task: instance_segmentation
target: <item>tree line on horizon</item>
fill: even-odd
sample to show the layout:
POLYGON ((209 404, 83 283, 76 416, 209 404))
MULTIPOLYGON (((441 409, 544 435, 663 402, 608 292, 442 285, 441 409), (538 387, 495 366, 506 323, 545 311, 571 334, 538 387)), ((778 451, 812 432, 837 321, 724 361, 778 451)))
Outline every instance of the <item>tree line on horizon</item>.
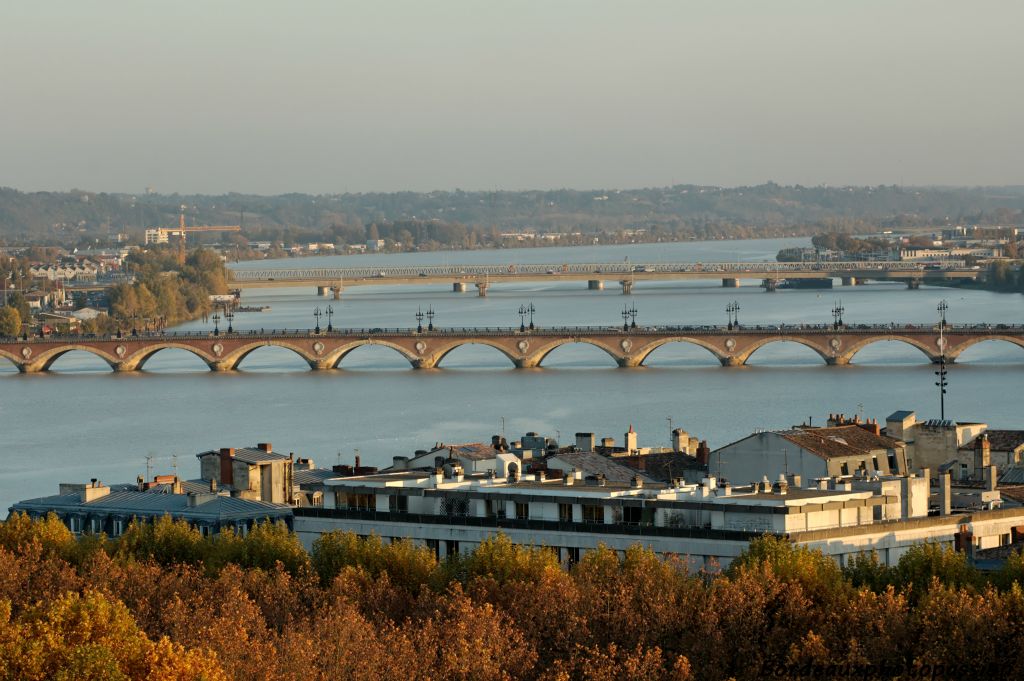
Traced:
POLYGON ((122 537, 73 536, 55 516, 35 521, 15 513, 0 528, 0 679, 237 679, 241 680, 432 679, 570 681, 837 678, 889 679, 920 678, 965 679, 1018 678, 1024 671, 1024 654, 1017 645, 1024 630, 1024 559, 1016 552, 1000 572, 983 576, 961 554, 938 544, 923 544, 908 551, 893 568, 866 553, 841 569, 832 559, 771 535, 756 540, 725 570, 688 571, 685 558, 661 558, 638 545, 622 553, 599 547, 567 570, 547 548, 514 545, 500 534, 470 552, 440 562, 426 547, 339 532, 323 534, 308 553, 283 523, 256 525, 244 538, 229 531, 207 538, 180 520, 132 523, 122 537))
POLYGON ((244 233, 212 237, 243 246, 250 240, 267 240, 287 246, 310 241, 355 244, 378 238, 421 249, 511 245, 499 235, 524 230, 566 233, 565 243, 591 243, 597 234, 605 244, 638 237, 632 233, 642 229, 645 240, 805 235, 822 232, 868 232, 881 228, 923 227, 953 224, 1024 224, 1024 188, 802 187, 770 183, 752 187, 724 188, 693 185, 624 190, 572 190, 472 192, 456 191, 264 196, 232 194, 218 196, 98 193, 83 191, 29 193, 0 187, 0 238, 10 244, 39 243, 84 247, 125 232, 139 239, 145 227, 176 226, 182 205, 188 224, 241 224, 244 233))

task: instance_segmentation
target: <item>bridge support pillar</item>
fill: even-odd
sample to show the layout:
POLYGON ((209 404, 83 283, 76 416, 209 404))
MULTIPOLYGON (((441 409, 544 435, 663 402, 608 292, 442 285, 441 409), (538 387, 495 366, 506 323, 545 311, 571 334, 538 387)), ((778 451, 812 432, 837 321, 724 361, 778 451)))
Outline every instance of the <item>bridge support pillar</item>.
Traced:
POLYGON ((844 366, 849 365, 850 359, 846 357, 836 356, 831 357, 826 357, 826 364, 830 366, 844 366))
POLYGON ((921 279, 908 279, 907 282, 907 288, 910 290, 916 290, 920 288, 921 283, 921 279))
POLYGON ((633 284, 634 282, 630 280, 621 280, 620 284, 622 288, 622 295, 630 295, 632 292, 633 284))
MULTIPOLYGON (((948 365, 955 363, 955 358, 947 355, 944 360, 944 363, 948 365)), ((939 364, 942 360, 939 356, 931 356, 930 359, 931 363, 935 364, 939 364)))
POLYGON ((234 366, 231 362, 224 360, 218 360, 220 361, 209 362, 208 365, 211 371, 218 372, 225 372, 234 370, 234 366))
POLYGON ((762 286, 766 292, 775 292, 778 286, 779 280, 775 279, 767 278, 762 281, 762 286))
POLYGON ((604 290, 604 281, 600 280, 588 280, 588 290, 604 290))
POLYGON ((722 278, 722 286, 728 288, 734 288, 739 287, 739 280, 736 278, 722 278))
POLYGON ((327 296, 330 286, 321 285, 317 287, 317 295, 323 297, 327 296))
POLYGON ((453 285, 453 292, 459 293, 463 293, 467 291, 467 285, 463 282, 454 282, 453 285))
POLYGON ((333 295, 334 300, 341 300, 342 286, 340 285, 337 286, 331 287, 331 291, 333 295))
POLYGON ((741 357, 729 356, 727 357, 720 357, 720 363, 725 367, 731 367, 742 366, 744 365, 744 361, 741 357))
POLYGON ((842 277, 841 282, 843 286, 855 286, 859 285, 857 278, 852 276, 847 277, 842 277))
POLYGON ((137 370, 137 367, 130 365, 126 362, 119 362, 112 365, 113 372, 122 373, 131 372, 137 370))
POLYGON ((318 371, 329 370, 333 368, 331 360, 318 359, 309 361, 309 365, 313 371, 318 371))
POLYGON ((617 357, 616 362, 620 368, 633 368, 641 366, 641 358, 630 356, 624 356, 622 357, 617 357))
POLYGON ((475 284, 478 291, 479 297, 486 297, 488 288, 489 288, 489 283, 485 282, 478 282, 475 284))

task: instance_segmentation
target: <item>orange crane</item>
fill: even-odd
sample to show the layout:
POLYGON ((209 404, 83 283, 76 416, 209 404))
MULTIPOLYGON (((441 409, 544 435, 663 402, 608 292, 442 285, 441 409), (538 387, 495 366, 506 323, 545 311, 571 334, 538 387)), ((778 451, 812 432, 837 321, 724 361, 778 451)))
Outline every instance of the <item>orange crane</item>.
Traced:
POLYGON ((187 227, 185 224, 185 216, 183 210, 179 217, 179 225, 175 228, 156 228, 161 242, 171 235, 179 237, 178 244, 178 261, 179 265, 184 264, 185 258, 186 235, 190 233, 213 232, 240 232, 242 228, 238 225, 198 226, 187 227))

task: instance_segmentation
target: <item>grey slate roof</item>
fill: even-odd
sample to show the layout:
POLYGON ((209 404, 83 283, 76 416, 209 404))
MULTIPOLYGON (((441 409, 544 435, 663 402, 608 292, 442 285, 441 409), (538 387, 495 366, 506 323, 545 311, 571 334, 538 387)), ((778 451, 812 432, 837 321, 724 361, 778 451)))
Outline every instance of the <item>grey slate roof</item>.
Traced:
POLYGON ((339 474, 329 469, 299 469, 293 471, 293 484, 301 486, 306 485, 319 485, 325 480, 332 478, 339 477, 339 474))
POLYGON ((11 511, 56 512, 104 513, 111 515, 158 517, 164 515, 206 522, 229 522, 249 519, 286 517, 291 515, 291 509, 286 506, 261 501, 225 496, 217 496, 192 508, 188 506, 188 496, 148 491, 123 490, 116 491, 87 503, 83 502, 79 493, 52 496, 26 500, 18 502, 11 507, 11 511))
MULTIPOLYGON (((646 482, 655 482, 652 479, 628 467, 622 465, 605 456, 590 452, 563 452, 548 458, 564 462, 569 469, 574 468, 586 475, 604 474, 605 478, 610 482, 618 482, 627 483, 631 481, 634 476, 638 476, 646 482)), ((569 472, 568 468, 565 473, 569 472)))
MULTIPOLYGON (((257 448, 246 447, 234 449, 234 459, 245 463, 254 464, 286 460, 288 460, 290 456, 274 452, 266 452, 257 448)), ((212 455, 220 457, 220 452, 216 450, 210 450, 196 455, 199 458, 212 455)))

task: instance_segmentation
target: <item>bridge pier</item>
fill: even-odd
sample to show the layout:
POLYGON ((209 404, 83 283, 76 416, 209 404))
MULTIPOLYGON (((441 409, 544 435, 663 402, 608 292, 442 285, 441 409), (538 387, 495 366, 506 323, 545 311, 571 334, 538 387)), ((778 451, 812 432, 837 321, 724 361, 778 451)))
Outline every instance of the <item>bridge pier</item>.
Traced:
POLYGON ((910 290, 919 290, 921 283, 921 279, 907 279, 907 288, 910 290))
POLYGON ((739 279, 737 278, 722 278, 722 287, 731 288, 735 288, 740 286, 739 279))
POLYGON ((843 286, 856 286, 860 283, 856 277, 850 276, 848 277, 842 277, 841 282, 843 286))
POLYGON ((766 292, 776 292, 779 280, 769 278, 765 278, 762 282, 762 286, 766 292))
POLYGON ((119 373, 125 373, 135 371, 137 370, 137 365, 131 365, 126 362, 119 362, 111 365, 114 372, 119 373))
POLYGON ((331 287, 324 285, 318 285, 317 288, 317 295, 322 297, 326 297, 331 287))
POLYGON ((738 357, 734 356, 730 356, 726 357, 720 357, 720 362, 723 367, 732 367, 743 366, 745 362, 743 358, 738 357))
POLYGON ((631 356, 623 356, 621 357, 616 357, 616 362, 620 368, 635 368, 641 366, 642 362, 642 358, 631 356))
POLYGON ((226 372, 235 370, 235 366, 233 362, 226 360, 218 360, 220 361, 208 362, 208 365, 211 371, 218 372, 226 372))
POLYGON ((341 300, 342 286, 340 285, 337 286, 331 287, 331 291, 333 295, 334 300, 341 300))
POLYGON ((489 283, 485 282, 477 282, 475 285, 478 290, 479 297, 486 297, 488 288, 489 288, 489 283))
POLYGON ((830 366, 845 366, 850 364, 850 359, 846 357, 836 356, 831 357, 826 357, 826 364, 830 366))
POLYGON ((453 282, 453 292, 460 293, 465 293, 467 290, 467 285, 463 282, 453 282))
POLYGON ((333 368, 333 362, 330 360, 319 359, 307 361, 313 371, 318 371, 329 370, 333 368))
POLYGON ((632 292, 633 284, 634 282, 630 280, 621 280, 620 284, 622 288, 622 295, 630 295, 632 292))
POLYGON ((588 280, 588 290, 604 290, 604 280, 588 280))

